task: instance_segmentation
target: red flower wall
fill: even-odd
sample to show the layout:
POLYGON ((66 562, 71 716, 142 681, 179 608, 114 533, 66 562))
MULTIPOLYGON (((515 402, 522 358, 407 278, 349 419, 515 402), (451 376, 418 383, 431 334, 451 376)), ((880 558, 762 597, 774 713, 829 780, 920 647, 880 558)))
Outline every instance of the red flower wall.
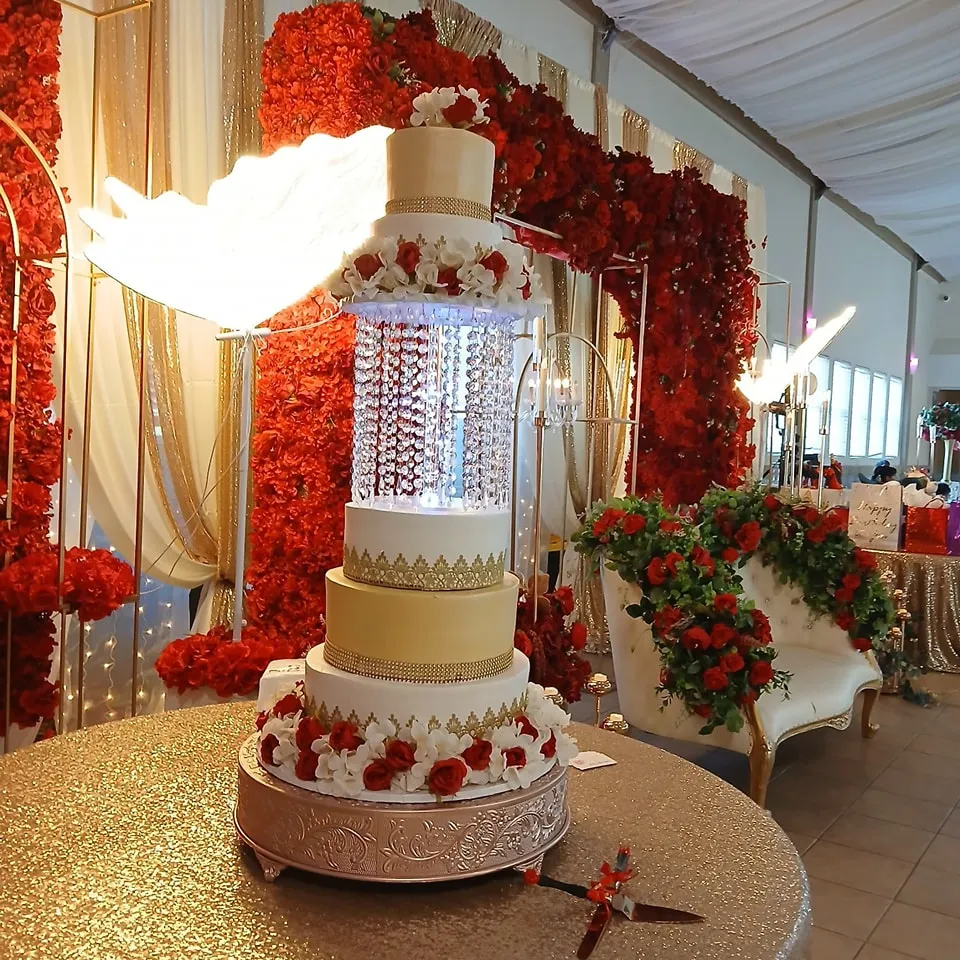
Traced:
MULTIPOLYGON (((5 718, 6 614, 13 615, 11 720, 24 727, 53 717, 59 698, 57 686, 48 680, 55 643, 55 626, 51 615, 62 603, 91 620, 106 616, 134 592, 131 569, 105 551, 69 550, 62 589, 57 584, 57 549, 49 540, 52 511, 51 487, 60 479, 62 425, 49 414, 56 396, 52 367, 56 333, 52 318, 55 306, 50 270, 33 265, 32 259, 49 259, 61 245, 63 223, 57 199, 36 157, 5 124, 0 124, 0 180, 10 199, 20 233, 22 268, 19 326, 16 334, 17 374, 12 492, 6 488, 6 456, 11 416, 10 394, 14 337, 11 325, 15 261, 10 223, 0 207, 0 465, 0 511, 6 511, 6 497, 13 497, 12 523, 0 522, 0 555, 9 554, 12 562, 0 575, 0 675, 0 733, 5 718)), ((13 119, 53 166, 62 129, 57 105, 61 8, 54 0, 0 0, 0 108, 13 119)))

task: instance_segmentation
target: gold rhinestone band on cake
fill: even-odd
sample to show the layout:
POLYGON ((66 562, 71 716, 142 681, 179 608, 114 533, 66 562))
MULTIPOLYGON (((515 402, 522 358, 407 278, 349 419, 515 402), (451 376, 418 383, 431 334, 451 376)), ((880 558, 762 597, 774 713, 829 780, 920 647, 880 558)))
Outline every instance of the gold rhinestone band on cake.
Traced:
POLYGON ((326 662, 337 669, 373 679, 394 680, 416 683, 450 683, 477 680, 498 675, 508 669, 513 660, 513 648, 497 656, 477 661, 453 663, 414 663, 373 658, 342 649, 328 640, 323 644, 323 655, 326 662))
POLYGON ((464 217, 488 222, 492 222, 492 209, 480 202, 451 197, 411 197, 389 200, 386 204, 386 215, 407 214, 438 214, 464 217))
POLYGON ((442 555, 431 564, 420 554, 412 564, 401 554, 391 560, 382 551, 374 560, 366 549, 360 555, 354 547, 345 549, 343 566, 344 574, 352 580, 385 587, 423 591, 455 591, 485 588, 501 584, 503 580, 505 553, 491 554, 484 560, 479 554, 470 563, 461 555, 452 565, 442 555))

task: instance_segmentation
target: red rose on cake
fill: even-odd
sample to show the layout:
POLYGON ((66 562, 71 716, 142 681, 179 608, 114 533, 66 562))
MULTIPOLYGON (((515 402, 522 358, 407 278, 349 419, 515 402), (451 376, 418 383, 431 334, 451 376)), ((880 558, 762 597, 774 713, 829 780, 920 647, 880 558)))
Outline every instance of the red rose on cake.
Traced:
POLYGON ((493 748, 493 744, 488 740, 478 738, 474 738, 473 744, 462 752, 462 756, 463 760, 471 770, 480 771, 488 769, 490 764, 493 748))
POLYGON ((363 775, 363 784, 366 789, 372 791, 388 790, 392 782, 394 771, 387 760, 379 759, 373 761, 364 768, 363 775))
POLYGON ((421 251, 419 245, 412 241, 406 241, 399 244, 396 259, 397 264, 407 275, 413 275, 421 259, 421 251))
POLYGON ((403 740, 395 739, 387 742, 385 760, 390 769, 396 772, 404 772, 411 769, 415 762, 415 745, 403 740))
POLYGON ((359 735, 357 725, 349 721, 341 721, 334 724, 329 735, 329 747, 336 752, 344 750, 356 750, 363 741, 359 735))
POLYGON ((427 777, 427 784, 431 792, 438 797, 451 796, 457 793, 463 785, 468 771, 466 763, 459 757, 447 758, 449 759, 438 760, 434 763, 427 777))

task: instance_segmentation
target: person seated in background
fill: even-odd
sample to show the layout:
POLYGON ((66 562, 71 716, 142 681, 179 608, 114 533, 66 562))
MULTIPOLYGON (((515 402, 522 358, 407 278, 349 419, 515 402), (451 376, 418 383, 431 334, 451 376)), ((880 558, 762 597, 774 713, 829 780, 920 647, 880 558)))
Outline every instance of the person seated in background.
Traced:
POLYGON ((876 484, 882 485, 887 483, 896 482, 896 468, 891 465, 889 460, 885 459, 878 462, 875 468, 870 482, 876 484))

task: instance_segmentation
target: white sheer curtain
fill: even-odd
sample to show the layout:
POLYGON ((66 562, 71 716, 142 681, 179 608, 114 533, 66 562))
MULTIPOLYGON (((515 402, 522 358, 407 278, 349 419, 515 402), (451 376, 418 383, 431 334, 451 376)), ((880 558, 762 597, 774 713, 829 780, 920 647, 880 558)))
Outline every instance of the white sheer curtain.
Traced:
MULTIPOLYGON (((118 552, 132 561, 134 552, 138 422, 138 383, 131 363, 126 324, 119 286, 106 278, 96 282, 89 471, 90 510, 118 552)), ((203 197, 210 182, 223 174, 222 125, 220 119, 220 42, 224 0, 196 3, 191 0, 169 0, 170 29, 169 52, 169 152, 172 187, 196 200, 203 197)), ((101 183, 110 170, 101 129, 95 168, 92 172, 93 19, 65 8, 63 25, 60 107, 65 125, 56 175, 71 193, 71 230, 77 256, 90 235, 77 219, 77 211, 86 205, 106 206, 101 183)), ((217 349, 214 325, 183 315, 177 321, 189 432, 189 455, 200 486, 208 488, 218 478, 207 470, 217 429, 217 349)), ((215 564, 200 563, 168 545, 177 539, 147 461, 143 517, 143 572, 175 586, 190 587, 208 583, 217 573, 215 564)), ((80 276, 74 277, 68 329, 68 425, 71 430, 71 459, 78 471, 82 456, 89 281, 80 276)), ((216 498, 210 495, 202 506, 208 523, 215 529, 216 498)))

